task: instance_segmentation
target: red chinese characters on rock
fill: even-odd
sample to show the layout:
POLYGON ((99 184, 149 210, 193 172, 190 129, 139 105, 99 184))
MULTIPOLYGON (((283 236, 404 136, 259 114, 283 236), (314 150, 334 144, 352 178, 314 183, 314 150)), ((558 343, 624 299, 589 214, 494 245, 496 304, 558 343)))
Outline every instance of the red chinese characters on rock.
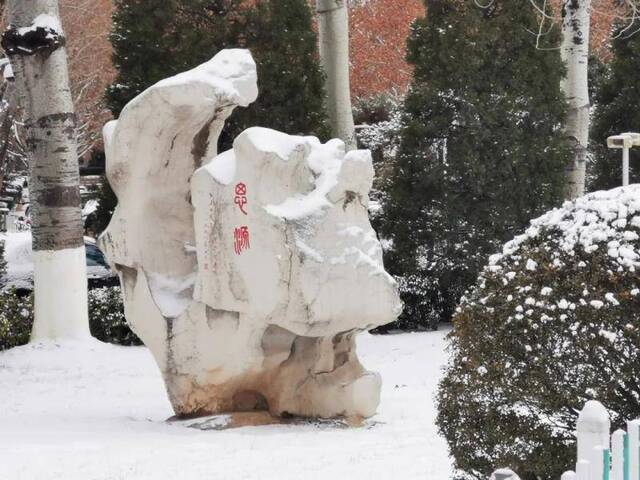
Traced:
POLYGON ((236 185, 235 190, 235 198, 234 203, 238 206, 240 210, 244 215, 249 214, 245 208, 248 202, 247 197, 247 189, 246 184, 241 182, 236 185))
MULTIPOLYGON (((250 235, 248 226, 243 226, 234 229, 234 248, 236 255, 241 255, 243 251, 250 249, 250 235)), ((234 204, 237 205, 243 215, 248 215, 246 207, 248 203, 247 196, 247 187, 245 183, 241 182, 235 185, 235 193, 234 204)))
POLYGON ((250 247, 250 236, 249 229, 247 226, 243 226, 235 229, 234 234, 234 247, 236 255, 240 255, 244 250, 248 250, 250 247))

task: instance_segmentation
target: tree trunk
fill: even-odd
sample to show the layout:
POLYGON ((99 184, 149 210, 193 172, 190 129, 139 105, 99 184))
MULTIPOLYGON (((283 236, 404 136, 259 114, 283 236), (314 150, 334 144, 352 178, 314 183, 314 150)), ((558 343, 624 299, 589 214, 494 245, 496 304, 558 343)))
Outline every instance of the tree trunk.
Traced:
POLYGON ((8 0, 9 26, 2 38, 2 45, 11 60, 19 102, 24 111, 27 126, 32 220, 35 308, 35 321, 32 333, 32 340, 71 338, 85 338, 89 336, 88 318, 86 265, 79 188, 79 173, 75 135, 75 116, 70 92, 64 34, 60 24, 57 0, 8 0))
POLYGON ((0 88, 0 191, 3 187, 4 179, 9 167, 9 147, 11 140, 16 113, 16 103, 13 80, 4 79, 0 88))
POLYGON ((590 121, 590 105, 588 87, 588 66, 591 0, 564 0, 562 12, 563 18, 563 42, 561 50, 562 56, 567 68, 567 74, 562 84, 562 89, 568 101, 569 107, 566 128, 566 134, 574 150, 574 157, 566 169, 567 183, 565 197, 569 200, 577 198, 585 194, 586 163, 587 159, 590 121))
POLYGON ((321 63, 326 74, 326 81, 328 101, 328 110, 333 136, 344 141, 348 151, 356 148, 355 130, 351 103, 349 69, 349 21, 346 0, 317 0, 321 63))

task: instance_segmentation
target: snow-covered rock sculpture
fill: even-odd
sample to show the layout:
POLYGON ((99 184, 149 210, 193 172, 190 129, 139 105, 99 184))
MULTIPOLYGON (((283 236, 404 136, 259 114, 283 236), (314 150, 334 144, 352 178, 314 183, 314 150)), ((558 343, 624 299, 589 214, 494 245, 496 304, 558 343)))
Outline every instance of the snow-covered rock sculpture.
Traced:
POLYGON ((356 333, 394 320, 401 308, 395 283, 382 267, 382 250, 368 219, 367 208, 373 173, 369 151, 347 152, 339 139, 322 144, 315 137, 295 137, 264 128, 251 128, 236 138, 233 149, 216 156, 218 135, 235 106, 246 106, 257 98, 256 67, 248 51, 226 50, 198 68, 156 84, 125 107, 119 120, 106 125, 107 175, 120 203, 100 243, 122 282, 127 320, 153 353, 162 371, 172 405, 178 415, 201 415, 233 411, 268 410, 275 415, 287 414, 316 417, 371 416, 379 404, 380 376, 364 370, 355 353, 356 333))

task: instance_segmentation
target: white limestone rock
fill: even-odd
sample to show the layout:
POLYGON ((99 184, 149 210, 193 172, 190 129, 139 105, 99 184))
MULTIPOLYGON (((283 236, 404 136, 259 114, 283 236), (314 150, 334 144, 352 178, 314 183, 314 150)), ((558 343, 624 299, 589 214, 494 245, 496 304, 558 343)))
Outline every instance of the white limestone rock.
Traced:
POLYGON ((196 172, 192 181, 192 201, 195 208, 196 240, 199 269, 195 298, 216 309, 239 312, 252 318, 265 319, 300 336, 324 336, 355 329, 369 329, 388 322, 398 304, 395 283, 383 268, 381 247, 367 217, 368 195, 374 177, 369 151, 353 151, 346 154, 343 141, 335 140, 323 145, 316 138, 291 136, 268 129, 255 127, 245 131, 234 141, 234 149, 219 156, 196 172), (234 234, 246 228, 250 245, 237 251, 234 234))
POLYGON ((127 105, 117 123, 106 126, 107 174, 120 203, 100 243, 122 280, 127 320, 152 351, 162 371, 173 407, 178 415, 204 415, 225 412, 267 409, 274 415, 289 414, 316 417, 373 416, 379 403, 380 377, 363 369, 355 353, 355 333, 395 320, 401 309, 395 281, 383 269, 381 247, 368 220, 367 205, 373 174, 370 155, 365 151, 347 152, 339 139, 323 144, 313 137, 295 137, 264 128, 250 128, 236 139, 233 150, 216 155, 215 148, 223 123, 236 105, 249 105, 257 96, 255 66, 248 52, 228 49, 197 69, 156 84, 127 105))

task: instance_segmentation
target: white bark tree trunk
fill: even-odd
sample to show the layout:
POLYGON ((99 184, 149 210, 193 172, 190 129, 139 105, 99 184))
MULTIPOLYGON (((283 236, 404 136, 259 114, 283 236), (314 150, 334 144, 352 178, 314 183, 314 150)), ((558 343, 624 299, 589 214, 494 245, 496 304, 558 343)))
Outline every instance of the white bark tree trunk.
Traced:
POLYGON ((0 179, 0 186, 3 185, 4 179, 9 167, 9 147, 11 140, 16 114, 17 105, 15 91, 15 86, 13 83, 13 78, 9 79, 4 78, 0 87, 0 179))
POLYGON ((9 25, 2 38, 2 45, 13 66, 19 102, 24 110, 27 125, 32 216, 35 308, 35 320, 31 340, 89 338, 86 265, 79 188, 79 173, 75 135, 76 125, 73 103, 70 92, 64 34, 60 24, 57 0, 8 0, 9 25))
POLYGON ((569 103, 569 107, 566 128, 566 134, 575 150, 574 158, 568 166, 566 172, 567 184, 565 197, 570 200, 584 195, 585 191, 586 165, 588 149, 590 118, 590 105, 588 87, 588 65, 590 26, 591 0, 564 0, 562 9, 563 19, 563 41, 561 50, 562 56, 567 68, 567 74, 562 83, 562 89, 569 103))
POLYGON ((346 0, 317 0, 317 8, 318 18, 321 62, 326 74, 326 80, 328 103, 328 110, 333 136, 344 141, 348 151, 356 148, 355 130, 351 103, 349 69, 349 21, 346 0))

